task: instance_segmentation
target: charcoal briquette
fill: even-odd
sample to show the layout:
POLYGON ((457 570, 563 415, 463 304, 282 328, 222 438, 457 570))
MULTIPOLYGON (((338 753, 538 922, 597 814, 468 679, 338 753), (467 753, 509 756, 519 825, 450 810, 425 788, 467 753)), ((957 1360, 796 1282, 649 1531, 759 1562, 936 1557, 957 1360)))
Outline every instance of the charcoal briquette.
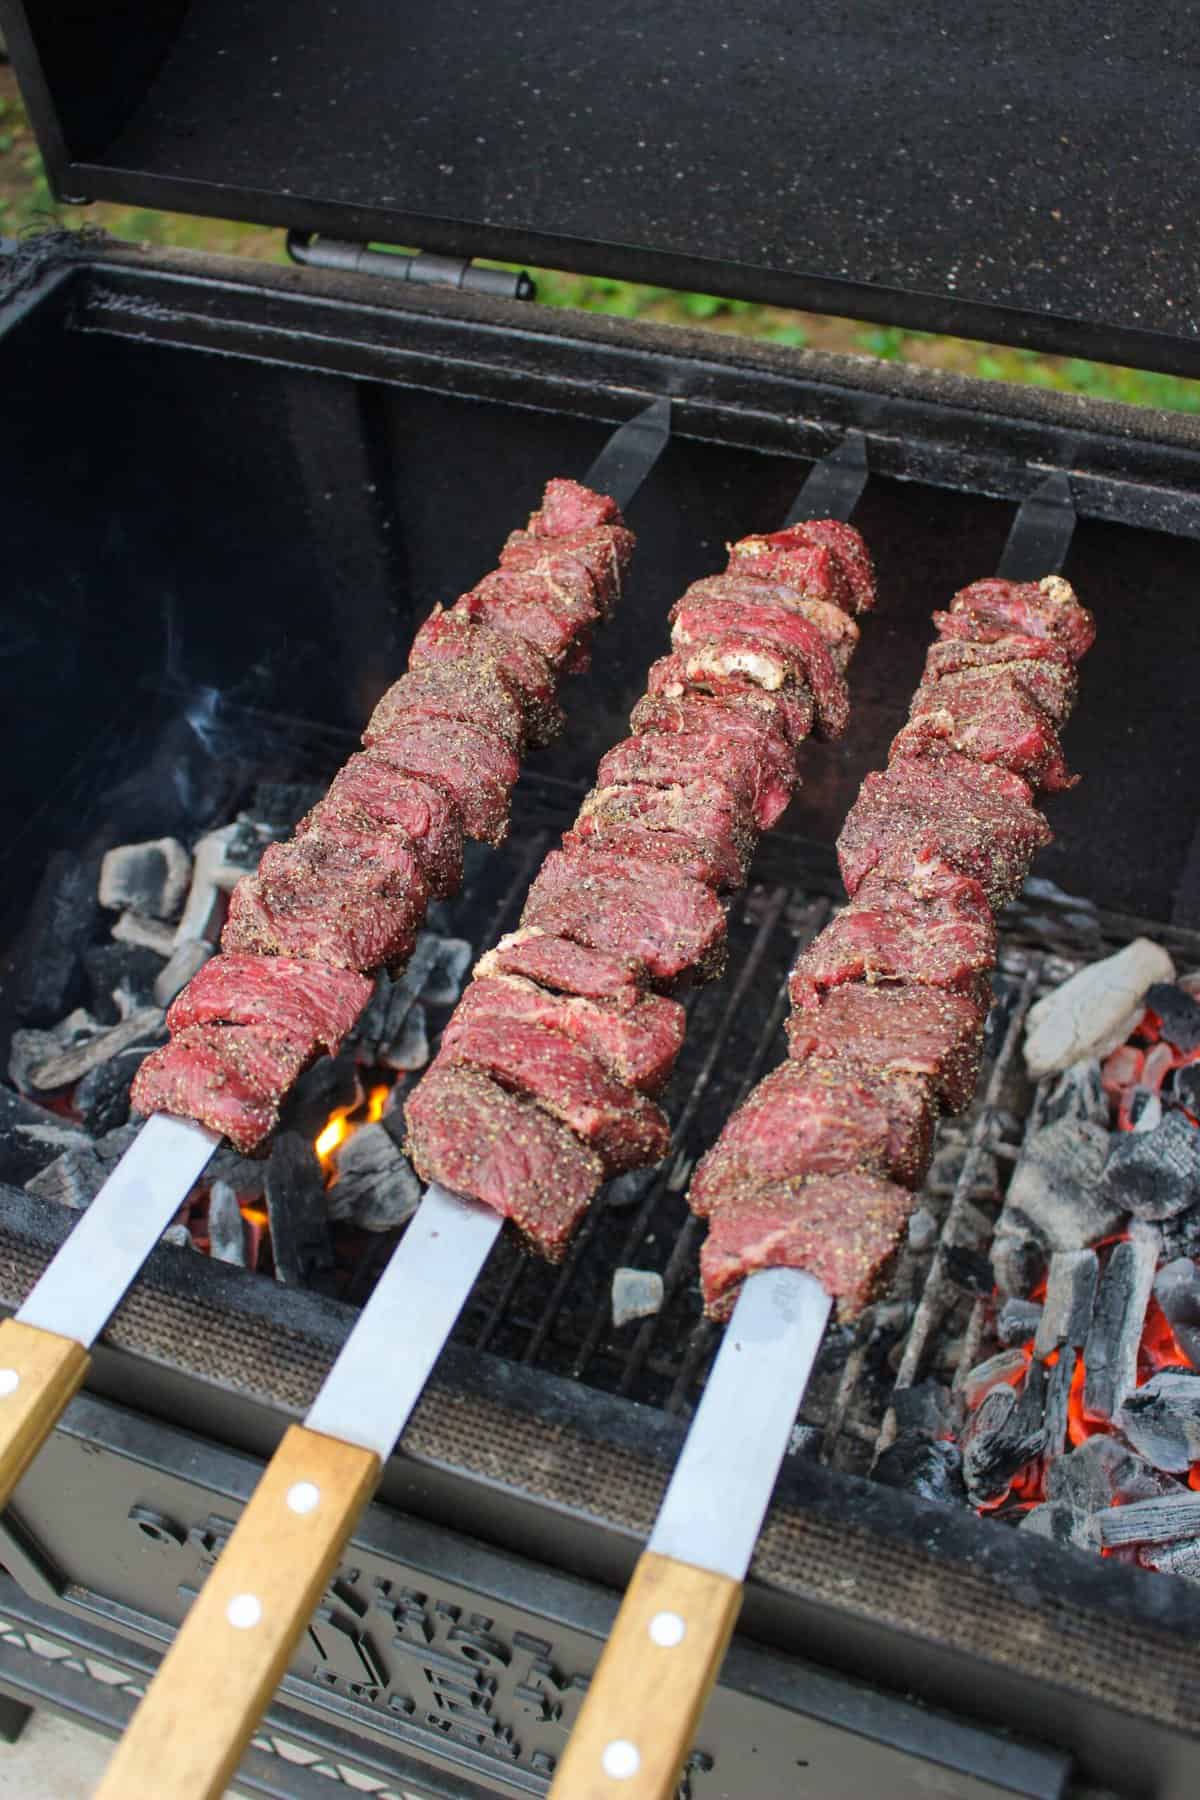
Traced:
POLYGON ((1111 1202, 1137 1217, 1155 1221, 1172 1217, 1195 1206, 1200 1187, 1200 1133, 1181 1112, 1170 1111, 1154 1129, 1114 1133, 1104 1168, 1104 1189, 1111 1202))
POLYGON ((1178 1050, 1185 1053, 1200 1048, 1200 1002, 1175 983, 1155 983, 1147 990, 1144 1003, 1158 1015, 1163 1037, 1178 1050))
POLYGON ((27 1024, 49 1026, 62 1017, 75 1000, 82 973, 80 959, 92 937, 99 909, 96 892, 97 872, 95 862, 86 862, 67 850, 51 854, 30 908, 15 967, 17 971, 14 1004, 15 1015, 27 1024))
POLYGON ((309 1285, 315 1275, 331 1267, 333 1260, 327 1225, 323 1171, 310 1139, 290 1130, 278 1135, 267 1163, 265 1187, 276 1279, 287 1286, 309 1285))
POLYGON ((916 1432, 901 1433, 879 1456, 872 1471, 873 1479, 882 1484, 917 1494, 923 1498, 949 1505, 960 1505, 966 1497, 963 1475, 963 1458, 958 1446, 950 1440, 931 1440, 916 1432))

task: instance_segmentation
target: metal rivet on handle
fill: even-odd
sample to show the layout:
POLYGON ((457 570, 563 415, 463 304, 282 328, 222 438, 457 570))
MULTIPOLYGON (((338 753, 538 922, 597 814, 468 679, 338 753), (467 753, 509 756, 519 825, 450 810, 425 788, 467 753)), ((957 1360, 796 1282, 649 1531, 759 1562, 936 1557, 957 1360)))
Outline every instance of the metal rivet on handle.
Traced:
POLYGON ((618 1739, 609 1742, 603 1751, 601 1760, 604 1773, 613 1779, 620 1780, 628 1779, 636 1774, 641 1764, 641 1756, 636 1746, 628 1740, 618 1739))
POLYGON ((229 1623, 238 1629, 248 1629, 257 1625, 262 1617, 262 1605, 256 1595, 248 1593, 242 1593, 233 1597, 228 1604, 226 1614, 229 1623))
POLYGON ((0 1372, 0 1397, 5 1397, 16 1391, 20 1384, 20 1376, 18 1370, 11 1368, 2 1368, 0 1372))
POLYGON ((663 1610, 654 1615, 649 1624, 649 1634, 653 1642, 659 1647, 672 1648, 681 1643, 686 1633, 686 1621, 675 1611, 663 1610))
POLYGON ((320 1500, 320 1490, 315 1483, 308 1481, 300 1481, 293 1484, 287 1492, 286 1501, 288 1508, 297 1514, 304 1515, 315 1510, 320 1500))

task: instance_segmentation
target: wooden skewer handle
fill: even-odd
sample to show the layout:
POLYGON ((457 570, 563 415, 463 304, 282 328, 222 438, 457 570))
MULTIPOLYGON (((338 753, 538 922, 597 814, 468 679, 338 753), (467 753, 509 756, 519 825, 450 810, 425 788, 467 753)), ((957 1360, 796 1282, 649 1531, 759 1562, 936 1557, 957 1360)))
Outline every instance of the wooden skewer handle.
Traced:
POLYGON ((311 1619, 350 1534, 378 1480, 381 1462, 373 1452, 295 1425, 286 1434, 118 1746, 96 1797, 104 1800, 218 1800, 233 1777, 245 1747, 286 1670, 296 1643, 311 1619))
POLYGON ((549 1800, 672 1800, 704 1706, 716 1678, 740 1610, 743 1588, 738 1581, 647 1551, 639 1561, 552 1784, 549 1800))
POLYGON ((17 1484, 82 1383, 90 1363, 88 1352, 76 1340, 9 1318, 0 1323, 0 1507, 7 1504, 17 1484))

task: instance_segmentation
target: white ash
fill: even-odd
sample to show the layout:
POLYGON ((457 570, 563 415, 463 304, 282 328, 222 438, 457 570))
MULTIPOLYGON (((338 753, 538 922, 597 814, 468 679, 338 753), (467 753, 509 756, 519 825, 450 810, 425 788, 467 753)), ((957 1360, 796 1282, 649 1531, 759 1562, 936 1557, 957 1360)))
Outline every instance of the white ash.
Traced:
POLYGON ((1193 1370, 1161 1370, 1129 1394, 1114 1421, 1127 1442, 1157 1468, 1170 1473, 1186 1474, 1193 1463, 1200 1460, 1200 1373, 1193 1370))
POLYGON ((187 1226, 180 1223, 173 1223, 166 1228, 161 1236, 160 1242, 184 1249, 194 1249, 195 1245, 187 1226))
POLYGON ((202 938, 178 943, 158 974, 153 987, 153 998, 156 1004, 164 1009, 168 1007, 193 977, 215 953, 215 946, 202 938))
POLYGON ((1181 1488, 1171 1494, 1118 1506, 1099 1512, 1093 1522, 1100 1544, 1107 1549, 1132 1544, 1154 1544, 1190 1539, 1200 1534, 1200 1494, 1181 1488))
POLYGON ((109 1172, 89 1144, 67 1150, 24 1184, 26 1192, 75 1210, 84 1210, 99 1191, 109 1172))
POLYGON ((227 1181, 215 1180, 210 1186, 208 1216, 208 1232, 211 1257, 235 1266, 245 1267, 247 1263, 245 1227, 235 1190, 227 1181))
POLYGON ((1025 1343, 1035 1336, 1041 1318, 1042 1310, 1040 1303, 1010 1296, 1003 1303, 996 1317, 995 1335, 1002 1346, 1011 1347, 1025 1343))
POLYGON ((165 958, 169 957, 175 942, 175 931, 171 926, 131 910, 122 913, 112 928, 112 936, 116 941, 146 948, 165 958))
POLYGON ((664 1288, 662 1276, 655 1272, 623 1267, 614 1271, 611 1294, 613 1326, 618 1328, 637 1320, 657 1315, 663 1304, 664 1288))
POLYGON ((1175 966, 1164 948, 1140 937, 1109 958, 1089 964, 1030 1008, 1024 1050, 1027 1069, 1035 1078, 1060 1071, 1086 1057, 1102 1057, 1125 1041, 1140 1015, 1146 990, 1157 981, 1174 981, 1175 966))
POLYGON ((1160 1221, 1190 1210, 1200 1196, 1200 1133, 1180 1112, 1172 1112, 1151 1130, 1114 1133, 1104 1170, 1104 1189, 1111 1201, 1142 1219, 1160 1221))
MULTIPOLYGON (((195 845, 192 878, 183 914, 164 954, 169 956, 176 945, 197 940, 215 943, 219 937, 226 911, 226 896, 250 870, 244 856, 239 860, 238 851, 244 848, 244 839, 240 840, 241 824, 235 823, 206 834, 195 845)), ((263 849, 271 837, 270 828, 264 828, 263 849)))
POLYGON ((183 845, 173 838, 165 837, 157 840, 114 847, 104 857, 101 864, 98 892, 100 903, 105 909, 120 911, 128 909, 159 920, 170 920, 177 914, 187 893, 192 873, 192 859, 183 845))
POLYGON ((1102 1086, 1101 1067, 1098 1058, 1090 1057, 1074 1062, 1064 1070, 1038 1083, 1029 1117, 1030 1128, 1037 1129, 1067 1119, 1107 1126, 1110 1118, 1110 1101, 1102 1086))
POLYGON ((1022 1293, 1029 1266, 1022 1246, 1031 1241, 1045 1252, 1083 1249, 1095 1244, 1118 1227, 1127 1212, 1102 1186, 1102 1176, 1109 1149, 1109 1132, 1096 1123, 1063 1118, 1027 1135, 1015 1167, 993 1241, 992 1262, 1003 1293, 1022 1293))
POLYGON ((907 1235, 910 1248, 917 1253, 922 1253, 931 1249, 938 1239, 939 1229, 938 1221, 930 1211, 920 1206, 909 1218, 907 1235))
POLYGON ((150 1050, 160 1040, 163 1028, 163 1012, 156 1008, 147 1008, 136 1013, 112 1027, 102 1030, 52 1054, 29 1071, 28 1079, 33 1089, 48 1092, 72 1086, 91 1071, 119 1053, 135 1046, 150 1050))
POLYGON ((332 1155, 335 1179, 326 1194, 327 1216, 334 1221, 352 1224, 365 1231, 376 1232, 398 1228, 416 1209, 423 1193, 420 1181, 390 1133, 382 1123, 369 1123, 348 1136, 332 1155))
POLYGON ((1139 1553, 1139 1561, 1145 1566, 1156 1571, 1174 1574, 1192 1582, 1200 1582, 1200 1535, 1186 1541, 1143 1547, 1139 1553))

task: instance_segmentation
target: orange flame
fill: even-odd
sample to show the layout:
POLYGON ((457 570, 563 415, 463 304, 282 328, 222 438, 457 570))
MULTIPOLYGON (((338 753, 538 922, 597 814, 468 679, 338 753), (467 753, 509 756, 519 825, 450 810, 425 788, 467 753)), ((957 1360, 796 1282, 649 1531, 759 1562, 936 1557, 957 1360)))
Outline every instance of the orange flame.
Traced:
POLYGON ((387 1084, 379 1084, 371 1090, 366 1101, 355 1108, 343 1108, 333 1114, 315 1141, 315 1149, 327 1179, 336 1180, 337 1173, 333 1159, 338 1149, 361 1125, 378 1122, 382 1117, 391 1089, 387 1084))
POLYGON ((325 1172, 329 1174, 332 1169, 332 1157, 337 1148, 350 1134, 352 1127, 348 1121, 348 1109, 341 1109, 334 1113, 315 1140, 315 1150, 325 1172))

